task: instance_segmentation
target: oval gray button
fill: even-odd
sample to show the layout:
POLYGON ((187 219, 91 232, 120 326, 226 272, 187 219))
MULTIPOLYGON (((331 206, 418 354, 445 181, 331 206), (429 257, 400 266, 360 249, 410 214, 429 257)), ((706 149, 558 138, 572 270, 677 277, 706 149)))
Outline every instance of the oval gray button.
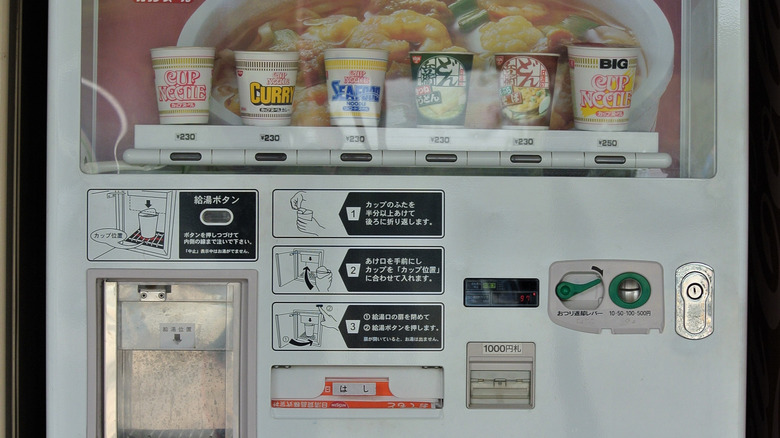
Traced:
POLYGON ((201 223, 208 226, 226 226, 233 222, 233 214, 231 210, 220 208, 209 208, 201 211, 200 218, 201 223))

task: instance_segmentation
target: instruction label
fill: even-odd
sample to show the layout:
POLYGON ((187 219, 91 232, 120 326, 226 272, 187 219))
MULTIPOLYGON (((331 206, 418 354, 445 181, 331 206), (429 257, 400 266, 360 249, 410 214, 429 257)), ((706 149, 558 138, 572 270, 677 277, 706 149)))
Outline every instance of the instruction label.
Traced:
POLYGON ((440 191, 366 191, 310 190, 274 190, 273 195, 273 233, 275 237, 307 237, 311 238, 340 237, 443 237, 444 229, 444 193, 440 191))
POLYGON ((257 260, 257 191, 200 191, 198 192, 179 192, 179 258, 184 259, 224 259, 257 260))
POLYGON ((444 307, 441 303, 429 304, 384 304, 374 303, 366 304, 322 303, 274 303, 273 308, 273 350, 326 350, 343 351, 355 349, 368 350, 443 350, 443 329, 444 307))
POLYGON ((364 249, 349 249, 339 270, 340 275, 348 291, 353 292, 387 292, 410 293, 443 293, 443 249, 439 248, 362 248, 364 249))
POLYGON ((141 260, 164 261, 172 258, 176 255, 175 246, 176 191, 172 190, 120 189, 94 189, 87 192, 87 231, 89 238, 87 245, 87 256, 90 261, 108 261, 141 260))
POLYGON ((443 349, 443 306, 439 305, 349 305, 339 327, 345 342, 348 348, 375 349, 443 349))
POLYGON ((443 232, 443 193, 437 192, 351 192, 347 197, 339 214, 347 233, 354 236, 441 236, 443 232))
POLYGON ((355 293, 386 293, 390 294, 443 293, 444 250, 440 247, 383 247, 357 248, 326 246, 318 247, 289 246, 278 246, 273 248, 273 292, 280 294, 355 293))

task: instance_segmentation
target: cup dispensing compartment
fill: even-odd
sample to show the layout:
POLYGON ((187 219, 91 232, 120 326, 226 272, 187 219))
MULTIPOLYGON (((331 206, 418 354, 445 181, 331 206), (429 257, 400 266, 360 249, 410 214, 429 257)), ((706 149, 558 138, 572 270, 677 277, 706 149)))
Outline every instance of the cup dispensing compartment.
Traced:
MULTIPOLYGON (((95 285, 97 353, 95 359, 99 380, 95 397, 98 415, 95 421, 104 437, 133 438, 190 436, 215 438, 247 436, 247 401, 254 398, 247 393, 253 391, 247 381, 249 363, 255 355, 247 352, 248 322, 248 280, 239 278, 220 278, 223 272, 210 279, 179 279, 152 277, 145 279, 124 279, 96 278, 95 285)), ((192 278, 199 274, 189 273, 192 278)))
POLYGON ((602 260, 578 260, 556 262, 551 265, 550 272, 548 312, 551 319, 557 324, 574 330, 599 334, 603 330, 609 330, 613 333, 647 333, 652 329, 663 330, 664 323, 663 310, 663 272, 660 264, 649 261, 602 260))

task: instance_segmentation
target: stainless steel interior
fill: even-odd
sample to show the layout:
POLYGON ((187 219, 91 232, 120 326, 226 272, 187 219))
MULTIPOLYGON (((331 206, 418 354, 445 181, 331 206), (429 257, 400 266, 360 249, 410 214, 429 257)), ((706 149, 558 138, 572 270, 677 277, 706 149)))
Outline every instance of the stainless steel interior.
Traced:
POLYGON ((241 284, 237 282, 215 282, 143 283, 136 281, 106 281, 104 285, 103 303, 103 369, 104 433, 106 437, 131 438, 146 438, 190 436, 215 438, 238 436, 239 393, 240 315, 241 284))

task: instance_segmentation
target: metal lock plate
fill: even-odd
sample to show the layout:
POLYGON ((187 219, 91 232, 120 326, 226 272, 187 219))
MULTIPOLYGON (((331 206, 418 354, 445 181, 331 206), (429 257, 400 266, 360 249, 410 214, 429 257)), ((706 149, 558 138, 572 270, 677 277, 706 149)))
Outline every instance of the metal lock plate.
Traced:
POLYGON ((675 285, 676 297, 676 330, 679 335, 688 339, 702 339, 713 333, 713 299, 714 271, 710 266, 700 263, 689 263, 679 267, 676 271, 675 285))

